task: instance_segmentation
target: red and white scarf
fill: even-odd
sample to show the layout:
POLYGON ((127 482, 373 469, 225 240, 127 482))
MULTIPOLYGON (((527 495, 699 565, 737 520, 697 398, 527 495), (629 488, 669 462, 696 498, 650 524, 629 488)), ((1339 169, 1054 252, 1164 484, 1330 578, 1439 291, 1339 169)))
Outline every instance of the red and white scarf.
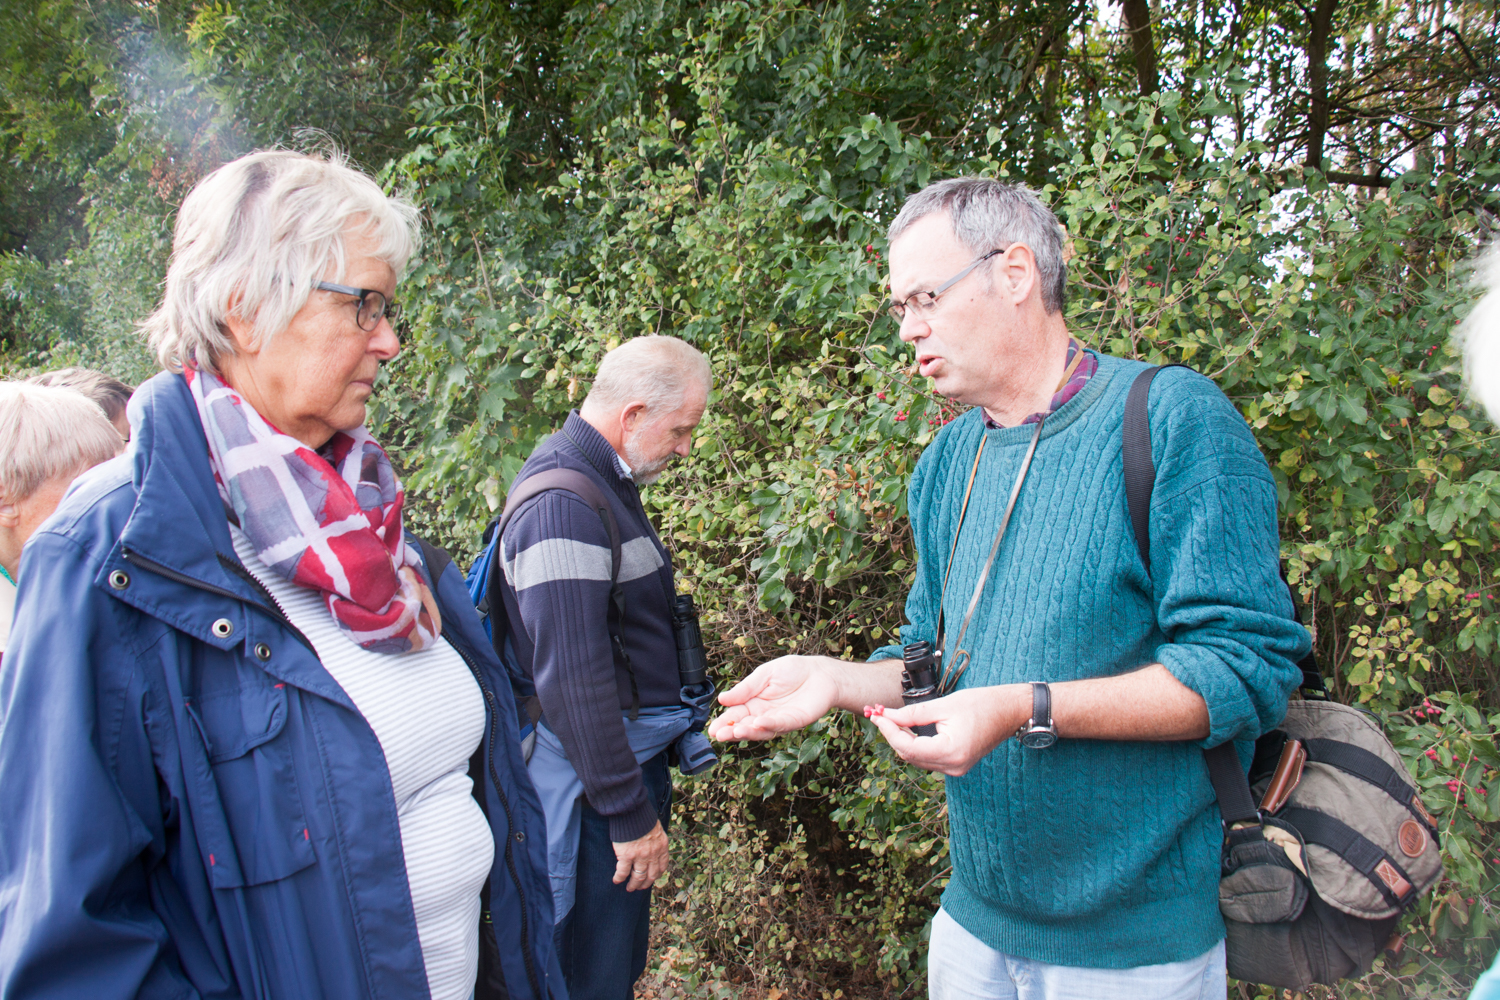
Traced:
POLYGON ((238 394, 210 372, 188 368, 184 373, 204 427, 218 490, 263 563, 290 582, 322 592, 333 618, 353 642, 373 652, 406 653, 432 645, 441 633, 440 613, 420 570, 420 554, 403 538, 402 513, 404 497, 388 456, 363 427, 336 434, 317 452, 275 428, 238 394))

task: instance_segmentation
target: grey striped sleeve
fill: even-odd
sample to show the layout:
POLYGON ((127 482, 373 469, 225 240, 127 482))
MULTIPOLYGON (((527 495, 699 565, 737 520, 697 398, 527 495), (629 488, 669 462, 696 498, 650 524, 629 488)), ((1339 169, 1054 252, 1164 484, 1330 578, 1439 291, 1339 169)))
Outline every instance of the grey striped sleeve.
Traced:
POLYGON ((656 546, 650 538, 643 535, 621 545, 621 564, 618 582, 622 584, 655 573, 664 563, 656 546))
POLYGON ((508 583, 518 592, 546 583, 563 580, 584 580, 607 581, 611 578, 612 558, 610 549, 567 538, 550 538, 542 540, 518 553, 514 558, 504 562, 503 568, 508 583))

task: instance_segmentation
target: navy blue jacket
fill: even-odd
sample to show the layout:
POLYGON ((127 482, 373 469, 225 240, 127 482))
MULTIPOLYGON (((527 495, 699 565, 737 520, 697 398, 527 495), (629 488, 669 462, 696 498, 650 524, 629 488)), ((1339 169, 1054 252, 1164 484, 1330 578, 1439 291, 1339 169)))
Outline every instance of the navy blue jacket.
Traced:
POLYGON ((521 625, 510 634, 520 662, 530 668, 547 725, 556 733, 584 788, 590 806, 608 819, 612 841, 627 842, 647 834, 659 822, 628 740, 622 716, 633 704, 631 670, 641 708, 682 704, 669 597, 674 588, 671 559, 646 516, 636 484, 621 475, 614 447, 574 410, 560 431, 536 446, 511 488, 541 471, 565 467, 589 476, 612 505, 621 544, 618 582, 625 601, 623 621, 610 601, 612 554, 608 530, 598 514, 575 494, 560 490, 546 491, 520 505, 505 530, 500 553, 504 567, 501 582, 507 606, 518 611, 521 625), (617 629, 626 654, 612 648, 611 629, 617 629))
MULTIPOLYGON (((15 630, 0 673, 0 998, 411 998, 429 995, 406 877, 395 802, 381 746, 363 716, 236 558, 194 404, 181 377, 163 373, 144 385, 131 403, 132 450, 85 475, 25 549, 15 630)), ((444 636, 467 662, 484 690, 489 726, 470 770, 496 838, 495 865, 485 890, 478 996, 539 1000, 567 996, 552 947, 552 917, 543 815, 520 755, 510 685, 483 632, 456 567, 434 565, 444 636)))

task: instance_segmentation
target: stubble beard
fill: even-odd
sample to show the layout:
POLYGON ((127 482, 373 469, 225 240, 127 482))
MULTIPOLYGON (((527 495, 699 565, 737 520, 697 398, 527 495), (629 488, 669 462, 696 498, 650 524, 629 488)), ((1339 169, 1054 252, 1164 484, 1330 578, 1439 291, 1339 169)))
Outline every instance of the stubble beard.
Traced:
POLYGON ((643 453, 634 447, 634 442, 625 444, 625 460, 631 469, 633 481, 639 486, 651 485, 658 480, 665 470, 677 456, 673 453, 654 459, 647 459, 643 453))

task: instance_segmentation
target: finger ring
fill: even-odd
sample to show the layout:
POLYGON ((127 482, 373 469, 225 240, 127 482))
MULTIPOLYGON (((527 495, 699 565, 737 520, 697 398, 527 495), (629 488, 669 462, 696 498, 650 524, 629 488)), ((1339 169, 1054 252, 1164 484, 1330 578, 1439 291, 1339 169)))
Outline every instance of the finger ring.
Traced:
POLYGON ((632 870, 633 874, 641 875, 646 874, 646 869, 634 868, 632 870))

